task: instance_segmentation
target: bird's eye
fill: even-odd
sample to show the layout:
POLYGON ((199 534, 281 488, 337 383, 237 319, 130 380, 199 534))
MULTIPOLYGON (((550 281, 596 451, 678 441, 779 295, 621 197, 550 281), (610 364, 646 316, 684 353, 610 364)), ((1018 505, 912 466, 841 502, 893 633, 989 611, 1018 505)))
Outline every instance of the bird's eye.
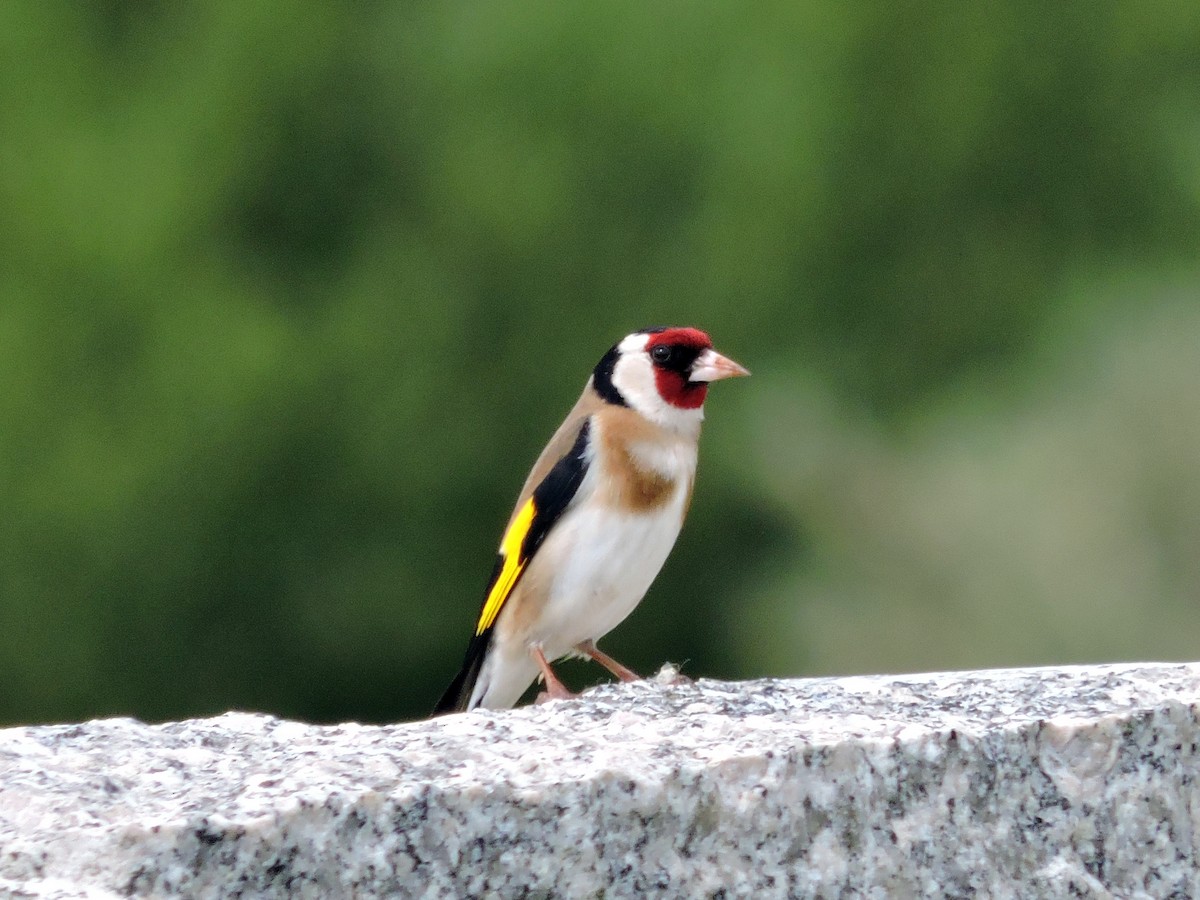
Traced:
POLYGON ((654 361, 658 363, 666 363, 671 358, 672 352, 671 346, 663 345, 659 345, 652 348, 651 355, 654 361))

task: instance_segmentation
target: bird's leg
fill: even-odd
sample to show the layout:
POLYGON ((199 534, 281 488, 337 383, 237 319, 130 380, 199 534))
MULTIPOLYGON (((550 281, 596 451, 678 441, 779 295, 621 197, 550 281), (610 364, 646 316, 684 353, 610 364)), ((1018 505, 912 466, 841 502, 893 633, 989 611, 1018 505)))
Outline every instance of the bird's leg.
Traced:
POLYGON ((599 650, 593 640, 588 640, 576 645, 575 649, 580 653, 590 658, 601 665, 622 682, 631 682, 640 680, 640 676, 611 657, 599 650))
POLYGON ((536 697, 535 703, 541 703, 556 699, 571 699, 576 697, 558 678, 551 667, 541 647, 535 644, 530 647, 530 653, 541 671, 542 678, 546 689, 536 697))

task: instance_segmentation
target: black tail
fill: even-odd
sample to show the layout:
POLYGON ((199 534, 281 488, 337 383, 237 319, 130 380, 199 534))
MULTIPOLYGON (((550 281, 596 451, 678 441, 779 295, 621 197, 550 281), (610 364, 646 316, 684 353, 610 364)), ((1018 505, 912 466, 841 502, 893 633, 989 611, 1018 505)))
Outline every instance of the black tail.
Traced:
POLYGON ((489 627, 483 634, 475 636, 470 643, 461 669, 437 703, 432 712, 433 716, 449 713, 466 711, 489 647, 492 631, 489 627))

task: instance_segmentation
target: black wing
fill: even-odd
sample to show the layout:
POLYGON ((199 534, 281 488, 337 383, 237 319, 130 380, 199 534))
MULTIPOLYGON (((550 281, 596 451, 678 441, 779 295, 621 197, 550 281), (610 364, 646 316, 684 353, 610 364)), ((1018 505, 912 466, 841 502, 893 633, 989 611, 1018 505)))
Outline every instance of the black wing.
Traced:
POLYGON ((587 464, 585 459, 591 427, 589 418, 584 420, 570 451, 557 462, 518 511, 505 533, 486 592, 474 635, 468 647, 462 668, 435 707, 434 714, 466 710, 488 650, 497 617, 520 580, 528 564, 574 498, 585 475, 587 464))

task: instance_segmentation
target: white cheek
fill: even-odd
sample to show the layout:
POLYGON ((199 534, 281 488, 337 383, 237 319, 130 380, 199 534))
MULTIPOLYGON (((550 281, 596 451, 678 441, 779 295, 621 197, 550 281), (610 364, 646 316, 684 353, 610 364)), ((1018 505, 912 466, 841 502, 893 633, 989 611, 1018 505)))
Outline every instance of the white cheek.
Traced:
POLYGON ((667 402, 659 394, 652 365, 644 354, 633 357, 623 357, 615 365, 612 382, 631 408, 659 426, 681 433, 694 436, 698 432, 704 417, 703 407, 692 409, 681 408, 667 402))
POLYGON ((615 365, 612 380, 614 385, 628 404, 634 409, 653 418, 659 407, 666 405, 658 393, 652 368, 644 354, 639 351, 636 355, 622 356, 615 365))

